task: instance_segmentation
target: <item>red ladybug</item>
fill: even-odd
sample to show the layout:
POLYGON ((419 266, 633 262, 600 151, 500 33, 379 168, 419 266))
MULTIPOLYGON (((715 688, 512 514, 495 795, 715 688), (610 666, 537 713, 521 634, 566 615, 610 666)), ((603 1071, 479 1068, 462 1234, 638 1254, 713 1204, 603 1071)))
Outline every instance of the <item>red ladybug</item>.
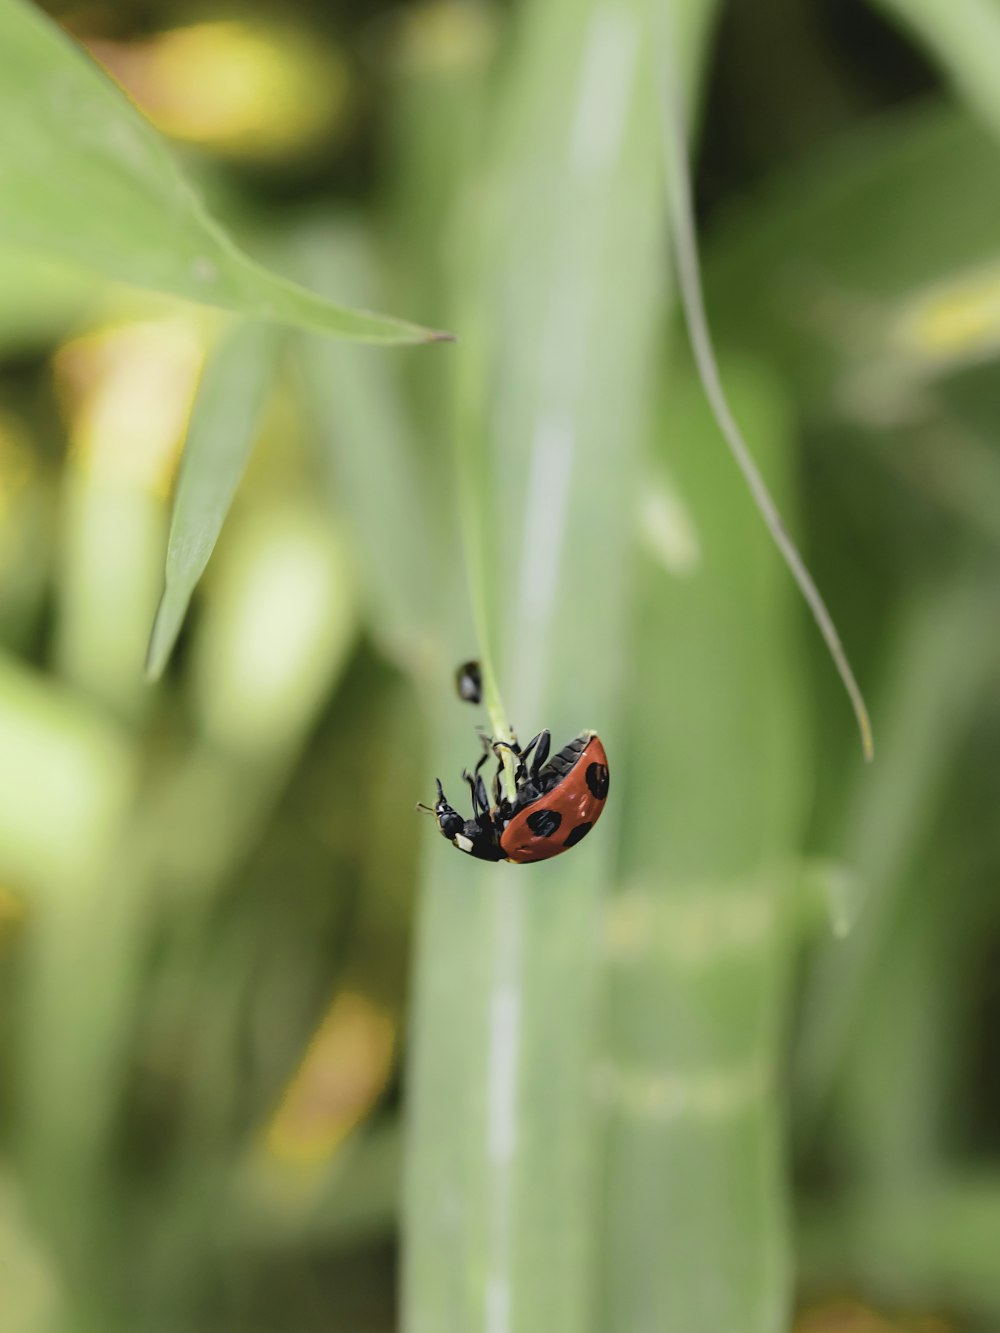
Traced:
POLYGON ((473 819, 465 820, 448 803, 438 779, 438 800, 433 808, 422 806, 435 815, 441 834, 462 851, 482 860, 527 863, 551 858, 576 845, 588 834, 604 809, 609 788, 609 772, 606 752, 596 732, 586 730, 549 759, 550 732, 542 731, 523 749, 500 742, 492 743, 472 774, 463 773, 472 795, 473 819), (487 758, 501 748, 510 748, 517 758, 515 798, 511 801, 500 794, 499 769, 493 785, 494 802, 491 807, 480 771, 487 758))

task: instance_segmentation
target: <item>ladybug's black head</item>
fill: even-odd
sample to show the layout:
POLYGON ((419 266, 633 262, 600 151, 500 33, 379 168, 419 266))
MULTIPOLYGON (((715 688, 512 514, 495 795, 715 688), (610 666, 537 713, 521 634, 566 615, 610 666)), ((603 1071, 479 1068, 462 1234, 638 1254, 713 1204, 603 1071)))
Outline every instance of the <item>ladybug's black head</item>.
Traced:
POLYGON ((441 782, 437 779, 438 799, 433 809, 442 835, 451 840, 464 832, 465 822, 459 814, 448 803, 444 795, 441 782))
POLYGON ((425 806, 417 807, 435 815, 441 834, 460 850, 478 859, 489 861, 498 861, 504 859, 505 854, 500 850, 492 822, 487 812, 482 812, 477 820, 466 820, 448 803, 438 779, 438 799, 433 808, 425 806))

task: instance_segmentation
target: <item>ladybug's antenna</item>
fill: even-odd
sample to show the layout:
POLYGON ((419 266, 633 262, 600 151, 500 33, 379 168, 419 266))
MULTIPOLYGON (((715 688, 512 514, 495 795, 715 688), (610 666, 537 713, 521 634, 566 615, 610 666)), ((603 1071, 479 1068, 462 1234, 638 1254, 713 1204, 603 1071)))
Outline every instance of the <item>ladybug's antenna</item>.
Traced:
MULTIPOLYGON (((429 806, 419 801, 416 806, 417 811, 430 813, 437 817, 438 811, 434 808, 429 806)), ((440 779, 435 779, 438 793, 439 803, 444 803, 447 807, 447 802, 440 779)))

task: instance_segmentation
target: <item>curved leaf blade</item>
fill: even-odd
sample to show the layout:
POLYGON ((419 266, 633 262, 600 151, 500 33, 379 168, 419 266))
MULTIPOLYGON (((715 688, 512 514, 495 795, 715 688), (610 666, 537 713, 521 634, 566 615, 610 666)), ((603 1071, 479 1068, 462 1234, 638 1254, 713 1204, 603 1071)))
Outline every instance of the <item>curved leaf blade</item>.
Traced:
POLYGON ((275 340, 272 330, 262 324, 241 324, 231 330, 209 360, 194 404, 173 511, 166 558, 165 587, 153 625, 146 663, 146 676, 155 680, 162 674, 175 643, 194 590, 207 565, 257 437, 261 415, 271 383, 275 340))
POLYGON ((23 0, 0 0, 0 242, 67 259, 125 282, 262 319, 365 342, 399 344, 448 339, 447 335, 399 320, 334 304, 263 268, 243 253, 210 215, 178 167, 165 142, 104 73, 37 8, 23 0))

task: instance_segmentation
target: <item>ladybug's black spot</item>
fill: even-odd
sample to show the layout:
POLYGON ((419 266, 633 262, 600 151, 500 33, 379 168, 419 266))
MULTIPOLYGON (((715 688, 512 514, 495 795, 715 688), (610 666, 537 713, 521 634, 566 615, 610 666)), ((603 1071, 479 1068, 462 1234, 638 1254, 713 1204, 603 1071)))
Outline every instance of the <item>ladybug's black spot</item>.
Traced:
POLYGON ((607 766, 593 761, 588 767, 585 775, 587 784, 594 797, 599 800, 604 800, 608 794, 609 786, 609 772, 607 766))
POLYGON ((574 827, 564 841, 563 845, 567 848, 574 846, 585 837, 592 827, 592 822, 585 821, 574 827))
POLYGON ((562 817, 559 812, 549 809, 540 809, 528 815, 526 821, 528 826, 535 835, 544 838, 550 837, 559 827, 562 821, 562 817))

